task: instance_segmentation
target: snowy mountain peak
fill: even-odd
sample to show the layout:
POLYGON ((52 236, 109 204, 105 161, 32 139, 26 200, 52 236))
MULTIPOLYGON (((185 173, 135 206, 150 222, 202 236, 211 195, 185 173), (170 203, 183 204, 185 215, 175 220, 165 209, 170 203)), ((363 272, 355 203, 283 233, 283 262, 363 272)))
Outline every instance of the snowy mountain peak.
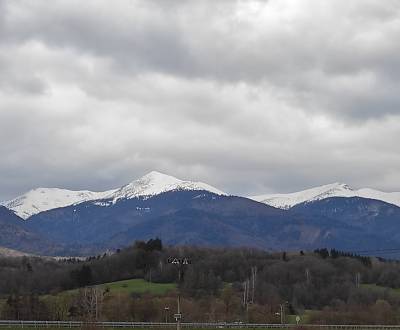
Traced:
POLYGON ((66 206, 85 201, 96 199, 100 199, 112 194, 114 190, 102 192, 94 192, 85 190, 81 191, 74 191, 56 188, 37 188, 31 190, 24 194, 14 199, 4 203, 4 206, 14 211, 16 215, 17 215, 23 219, 26 219, 35 214, 52 209, 66 206))
POLYGON ((249 198, 259 202, 261 202, 271 206, 283 209, 288 209, 298 204, 312 201, 325 199, 331 197, 359 197, 379 200, 399 206, 400 206, 400 192, 395 192, 389 193, 367 188, 356 190, 343 183, 334 183, 299 191, 299 192, 283 194, 269 194, 249 197, 249 198))
POLYGON ((346 184, 342 183, 333 183, 317 187, 307 189, 303 191, 293 193, 283 194, 270 194, 248 197, 254 200, 279 208, 284 209, 288 209, 298 204, 308 201, 314 200, 318 200, 339 195, 342 196, 352 195, 354 190, 346 184))
POLYGON ((89 201, 106 200, 112 199, 114 203, 120 199, 126 198, 127 199, 142 196, 153 196, 167 191, 178 190, 206 190, 221 195, 225 195, 225 193, 205 183, 188 181, 183 181, 171 176, 156 171, 152 171, 144 176, 118 189, 110 190, 102 192, 94 192, 86 190, 78 191, 74 191, 56 188, 36 188, 12 200, 2 203, 6 207, 23 219, 27 219, 31 216, 41 212, 89 201))
POLYGON ((344 183, 336 182, 336 183, 325 185, 327 186, 331 186, 332 188, 348 190, 353 190, 348 184, 344 183))
POLYGON ((183 181, 172 176, 156 171, 151 171, 142 177, 129 184, 134 184, 141 183, 145 185, 148 184, 148 185, 159 186, 177 184, 178 184, 183 181))
POLYGON ((142 179, 157 180, 167 179, 168 178, 176 181, 180 181, 180 180, 172 176, 156 171, 152 171, 148 173, 138 180, 142 179))
POLYGON ((143 196, 153 196, 167 191, 184 190, 204 190, 221 195, 226 195, 225 193, 207 184, 201 182, 185 181, 176 178, 156 171, 151 172, 121 188, 114 193, 109 197, 112 197, 114 202, 122 198, 128 199, 143 196))
POLYGON ((348 185, 344 183, 335 183, 331 184, 325 185, 319 187, 308 189, 303 192, 307 192, 311 194, 316 194, 317 199, 320 199, 328 197, 337 195, 338 194, 351 194, 354 190, 348 185))

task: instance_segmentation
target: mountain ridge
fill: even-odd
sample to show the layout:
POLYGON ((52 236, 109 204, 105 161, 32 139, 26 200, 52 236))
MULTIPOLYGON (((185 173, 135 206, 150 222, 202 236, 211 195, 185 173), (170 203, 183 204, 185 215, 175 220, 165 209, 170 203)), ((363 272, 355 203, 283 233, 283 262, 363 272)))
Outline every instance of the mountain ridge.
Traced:
POLYGON ((271 250, 311 249, 325 247, 351 250, 388 248, 400 244, 400 207, 396 205, 398 193, 385 193, 371 189, 353 189, 344 183, 336 183, 313 188, 290 194, 266 195, 251 198, 229 195, 205 183, 181 180, 159 172, 154 171, 120 188, 102 192, 79 191, 75 192, 53 188, 39 188, 8 203, 9 208, 0 205, 0 246, 30 253, 50 255, 85 255, 126 246, 137 240, 159 237, 167 244, 177 245, 186 244, 213 246, 245 246, 271 250), (393 203, 382 201, 375 198, 387 199, 393 203), (24 221, 20 215, 27 217, 24 221))
POLYGON ((159 237, 168 245, 179 245, 186 244, 208 246, 230 246, 253 247, 268 250, 310 250, 323 247, 334 248, 350 251, 387 248, 400 244, 400 235, 394 234, 400 227, 396 219, 400 212, 400 208, 384 202, 360 198, 356 199, 346 198, 330 198, 313 203, 304 203, 305 206, 314 205, 312 210, 298 207, 288 210, 281 210, 243 197, 219 195, 204 191, 170 191, 147 198, 141 197, 120 200, 106 208, 89 202, 52 210, 35 215, 26 222, 26 228, 38 235, 50 237, 66 247, 81 244, 81 248, 89 250, 96 246, 101 250, 121 248, 133 243, 134 241, 159 237), (349 214, 344 220, 339 216, 335 216, 335 209, 342 209, 349 214), (325 206, 325 201, 332 201, 333 207, 328 206, 326 211, 318 212, 319 207, 325 206), (384 236, 378 229, 388 226, 384 236), (358 208, 368 211, 358 213, 358 208), (378 210, 377 214, 373 214, 374 209, 378 210))
POLYGON ((370 188, 352 189, 349 185, 342 183, 333 183, 307 189, 292 193, 273 194, 268 194, 253 196, 249 196, 248 198, 268 205, 282 209, 289 209, 295 206, 306 202, 310 202, 318 200, 321 200, 332 197, 358 197, 378 200, 395 205, 400 207, 400 192, 384 192, 370 188))
MULTIPOLYGON (((0 205, 4 206, 11 210, 21 218, 25 220, 32 216, 41 212, 48 211, 53 209, 81 203, 91 201, 103 206, 108 206, 112 203, 116 203, 118 200, 126 198, 133 198, 141 196, 153 196, 167 191, 180 190, 203 190, 215 193, 219 195, 227 195, 226 193, 206 183, 186 180, 181 180, 169 175, 155 171, 151 171, 145 175, 119 188, 104 191, 96 192, 88 190, 70 190, 58 188, 39 188, 33 189, 24 194, 5 202, 0 202, 0 205)), ((289 209, 299 204, 332 197, 359 197, 380 200, 400 207, 400 192, 385 192, 369 188, 354 189, 346 184, 337 182, 334 183, 315 187, 291 193, 274 193, 251 196, 242 196, 267 205, 282 209, 289 209)))
POLYGON ((221 195, 227 194, 214 187, 205 183, 192 181, 181 180, 171 176, 156 171, 152 171, 142 177, 125 185, 120 188, 99 192, 95 192, 87 190, 82 190, 76 191, 57 188, 39 188, 33 189, 24 194, 13 199, 0 204, 13 211, 16 215, 25 220, 36 214, 54 209, 91 201, 99 203, 99 205, 107 206, 111 199, 113 204, 122 199, 128 199, 143 196, 153 196, 167 191, 180 190, 206 190, 221 195), (108 203, 101 202, 108 199, 108 203))

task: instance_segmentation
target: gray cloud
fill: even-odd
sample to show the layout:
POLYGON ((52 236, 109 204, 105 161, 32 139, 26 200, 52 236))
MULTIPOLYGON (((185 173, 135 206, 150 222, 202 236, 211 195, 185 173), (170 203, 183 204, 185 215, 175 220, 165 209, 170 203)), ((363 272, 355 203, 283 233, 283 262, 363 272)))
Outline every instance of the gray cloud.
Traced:
POLYGON ((9 198, 35 186, 62 186, 73 189, 105 189, 120 185, 154 169, 184 178, 202 180, 233 193, 259 193, 273 191, 290 191, 328 182, 344 181, 357 187, 368 186, 389 190, 399 190, 399 149, 395 142, 400 138, 400 99, 399 72, 400 5, 398 1, 354 0, 347 3, 315 0, 221 1, 184 2, 180 1, 120 1, 112 5, 106 1, 17 1, 0 1, 0 153, 0 199, 9 198))

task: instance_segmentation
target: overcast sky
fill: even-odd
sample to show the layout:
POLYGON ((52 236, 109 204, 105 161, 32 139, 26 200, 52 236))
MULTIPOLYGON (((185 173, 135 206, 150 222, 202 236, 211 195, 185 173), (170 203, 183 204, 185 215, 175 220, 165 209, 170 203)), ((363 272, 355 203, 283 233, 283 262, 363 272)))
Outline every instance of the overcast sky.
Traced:
POLYGON ((326 183, 343 182, 355 187, 372 187, 388 191, 400 190, 400 0, 301 0, 239 1, 228 0, 190 1, 175 0, 63 1, 0 0, 0 200, 10 198, 37 186, 100 190, 121 186, 154 169, 184 179, 202 180, 232 194, 255 194, 271 192, 288 192, 326 183))

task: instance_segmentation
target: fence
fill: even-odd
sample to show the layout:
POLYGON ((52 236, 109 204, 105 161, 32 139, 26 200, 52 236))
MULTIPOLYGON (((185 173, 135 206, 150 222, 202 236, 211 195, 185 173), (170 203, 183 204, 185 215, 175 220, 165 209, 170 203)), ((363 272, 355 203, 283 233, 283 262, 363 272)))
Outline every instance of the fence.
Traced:
MULTIPOLYGON (((222 329, 226 328, 231 329, 241 329, 245 328, 254 329, 293 329, 300 328, 328 330, 359 330, 366 329, 370 330, 377 329, 381 330, 388 329, 392 330, 396 329, 400 330, 400 325, 320 325, 312 324, 308 325, 282 324, 257 324, 235 323, 183 323, 180 324, 182 328, 202 329, 222 329)), ((41 328, 51 327, 52 328, 77 328, 87 326, 110 328, 175 328, 177 323, 165 323, 143 322, 90 322, 92 323, 76 321, 27 321, 5 320, 0 320, 0 327, 7 328, 7 327, 14 328, 18 327, 22 328, 26 327, 41 328)))

